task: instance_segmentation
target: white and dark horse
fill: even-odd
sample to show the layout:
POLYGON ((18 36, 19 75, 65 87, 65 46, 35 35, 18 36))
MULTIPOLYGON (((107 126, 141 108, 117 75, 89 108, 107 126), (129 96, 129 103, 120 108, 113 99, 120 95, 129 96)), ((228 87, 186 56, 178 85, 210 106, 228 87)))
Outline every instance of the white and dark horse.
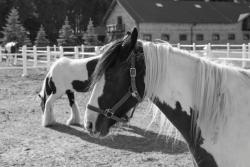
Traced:
POLYGON ((14 60, 18 59, 17 58, 17 54, 19 51, 19 43, 17 42, 12 41, 14 42, 9 42, 4 45, 4 52, 6 55, 5 54, 6 58, 6 63, 9 65, 11 65, 15 63, 14 60))
POLYGON ((66 93, 68 97, 70 108, 71 106, 71 115, 67 122, 68 125, 80 125, 80 117, 79 110, 77 104, 75 100, 74 92, 85 92, 89 91, 90 81, 91 76, 94 70, 100 56, 95 57, 82 59, 71 59, 64 57, 59 59, 53 64, 45 78, 39 96, 41 98, 41 102, 40 106, 41 106, 43 112, 42 123, 43 126, 47 126, 54 125, 55 121, 53 113, 53 103, 59 98, 66 93))
POLYGON ((105 136, 109 133, 109 129, 118 121, 125 120, 127 112, 137 104, 143 98, 149 98, 161 111, 166 117, 179 131, 185 139, 198 167, 248 167, 250 163, 250 101, 250 72, 246 70, 214 63, 206 59, 185 51, 175 48, 168 44, 159 44, 137 40, 138 32, 135 28, 130 36, 126 38, 116 41, 101 57, 93 75, 93 79, 94 88, 86 110, 84 124, 86 128, 92 136, 99 137, 105 136))
MULTIPOLYGON (((71 108, 71 115, 67 122, 68 125, 80 125, 80 116, 78 107, 75 101, 75 97, 74 92, 85 92, 89 91, 90 85, 91 76, 95 69, 96 65, 102 54, 100 54, 94 57, 82 59, 71 59, 63 57, 57 60, 51 67, 43 82, 42 88, 38 96, 40 97, 41 101, 40 105, 43 112, 42 123, 43 126, 49 126, 55 124, 56 120, 55 122, 53 111, 53 103, 64 94, 68 95, 69 104, 71 108)), ((112 43, 105 45, 100 49, 100 53, 106 51, 112 43)))

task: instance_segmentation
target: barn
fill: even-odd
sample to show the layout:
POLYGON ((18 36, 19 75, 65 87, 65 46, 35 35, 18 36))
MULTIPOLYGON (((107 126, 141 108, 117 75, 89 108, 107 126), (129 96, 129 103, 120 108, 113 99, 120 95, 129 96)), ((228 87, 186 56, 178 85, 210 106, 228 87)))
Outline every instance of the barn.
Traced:
POLYGON ((108 38, 112 39, 121 37, 126 32, 134 27, 138 27, 140 34, 140 38, 145 40, 162 39, 174 43, 188 44, 193 43, 202 44, 209 43, 219 44, 228 42, 234 44, 248 43, 250 40, 250 3, 230 2, 190 1, 166 0, 113 0, 103 20, 103 24, 105 25, 108 38))

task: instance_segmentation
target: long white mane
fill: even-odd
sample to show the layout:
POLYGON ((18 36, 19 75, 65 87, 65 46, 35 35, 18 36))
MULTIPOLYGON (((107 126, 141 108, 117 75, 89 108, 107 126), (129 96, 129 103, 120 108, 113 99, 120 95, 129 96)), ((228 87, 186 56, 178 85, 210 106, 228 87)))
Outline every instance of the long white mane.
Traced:
MULTIPOLYGON (((157 90, 164 79, 169 80, 163 77, 168 77, 168 65, 173 61, 175 56, 187 56, 191 61, 196 68, 194 72, 195 80, 193 81, 194 85, 192 89, 193 95, 189 98, 193 98, 194 105, 190 106, 194 110, 194 114, 192 116, 192 129, 194 137, 198 137, 199 130, 197 126, 202 130, 202 136, 214 143, 220 135, 222 135, 224 127, 227 122, 227 120, 231 113, 236 107, 232 97, 232 93, 227 85, 231 82, 227 75, 236 76, 245 83, 249 82, 249 76, 242 74, 243 69, 238 68, 221 64, 217 64, 199 56, 173 47, 169 44, 157 44, 150 42, 143 42, 143 48, 144 52, 146 69, 145 84, 145 97, 154 98, 157 90)), ((167 85, 164 85, 167 90, 167 85)), ((180 68, 177 65, 176 68, 180 68)))
POLYGON ((168 43, 156 44, 151 42, 147 42, 143 41, 143 48, 144 52, 146 69, 145 84, 145 92, 144 96, 150 98, 154 98, 154 95, 158 87, 162 82, 163 76, 167 76, 163 74, 166 74, 168 70, 169 56, 169 50, 170 46, 168 43), (166 53, 164 54, 161 53, 166 53))
MULTIPOLYGON (((146 69, 146 75, 144 80, 145 82, 145 90, 144 97, 148 98, 149 99, 154 99, 156 90, 162 82, 163 77, 167 71, 168 65, 166 64, 170 61, 168 61, 169 49, 170 44, 166 43, 157 44, 150 42, 141 41, 143 45, 144 54, 146 69), (165 53, 164 55, 161 53, 165 53)), ((166 134, 174 138, 176 140, 183 140, 177 130, 168 119, 167 120, 165 116, 152 102, 149 107, 153 114, 151 122, 149 126, 155 121, 160 118, 160 127, 159 134, 162 133, 166 134)), ((168 136, 167 137, 168 140, 168 136)))
MULTIPOLYGON (((213 63, 201 59, 201 60, 198 64, 197 70, 196 79, 195 89, 196 91, 193 98, 195 99, 194 109, 195 111, 197 124, 200 128, 205 129, 202 134, 206 139, 210 139, 211 141, 215 141, 220 133, 219 132, 223 130, 223 125, 225 125, 227 116, 230 112, 231 108, 231 96, 226 86, 227 82, 228 82, 227 77, 229 70, 223 66, 216 65, 213 63)), ((197 133, 198 128, 195 132, 197 133)))

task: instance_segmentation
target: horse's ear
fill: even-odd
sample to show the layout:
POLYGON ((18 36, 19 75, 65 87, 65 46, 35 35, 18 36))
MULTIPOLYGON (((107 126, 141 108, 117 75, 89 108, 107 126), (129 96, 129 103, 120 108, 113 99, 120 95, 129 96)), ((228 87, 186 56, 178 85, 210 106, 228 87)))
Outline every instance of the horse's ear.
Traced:
POLYGON ((127 58, 132 50, 134 49, 137 42, 138 34, 137 28, 134 28, 131 34, 131 32, 128 32, 126 36, 124 37, 122 45, 123 54, 123 58, 127 58))
POLYGON ((130 47, 131 50, 134 49, 135 46, 137 42, 138 34, 137 28, 134 28, 131 35, 131 49, 130 47))

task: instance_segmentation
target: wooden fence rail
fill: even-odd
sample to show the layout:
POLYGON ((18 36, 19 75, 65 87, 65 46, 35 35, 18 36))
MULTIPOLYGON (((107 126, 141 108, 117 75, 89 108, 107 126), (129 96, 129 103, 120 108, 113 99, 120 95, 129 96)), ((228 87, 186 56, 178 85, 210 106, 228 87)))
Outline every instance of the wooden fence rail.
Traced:
MULTIPOLYGON (((85 45, 69 47, 69 46, 65 47, 59 46, 55 46, 39 47, 34 46, 32 47, 23 46, 20 50, 20 53, 16 54, 5 54, 0 45, 0 61, 1 63, 4 59, 7 60, 7 57, 10 56, 14 57, 14 65, 21 62, 22 66, 10 66, 0 67, 0 69, 23 69, 23 77, 28 75, 28 69, 39 68, 44 68, 49 69, 53 61, 57 60, 56 59, 64 56, 76 59, 89 57, 94 56, 100 53, 100 46, 85 46, 85 45)), ((248 68, 248 63, 250 66, 250 44, 234 45, 228 43, 223 45, 224 44, 216 45, 209 43, 205 45, 198 45, 194 43, 190 45, 173 44, 173 46, 193 52, 198 54, 201 56, 205 56, 213 60, 216 60, 230 62, 236 62, 238 66, 240 66, 243 68, 248 68)))
POLYGON ((57 60, 56 59, 64 56, 76 59, 90 57, 90 56, 94 56, 100 53, 99 49, 101 48, 98 46, 92 46, 92 47, 81 45, 82 46, 68 47, 57 46, 49 47, 51 46, 43 47, 35 47, 37 46, 30 47, 24 46, 18 51, 21 53, 15 54, 8 54, 4 53, 3 47, 2 49, 0 45, 0 62, 1 62, 5 59, 7 62, 7 58, 12 56, 15 60, 13 62, 14 66, 10 66, 0 67, 0 70, 7 69, 22 69, 23 71, 22 76, 27 76, 28 74, 28 69, 41 68, 45 68, 49 69, 53 61, 57 60), (17 61, 21 62, 22 66, 15 66, 17 63, 17 61), (88 50, 92 50, 93 51, 88 51, 88 50), (29 65, 32 64, 34 65, 29 65))

